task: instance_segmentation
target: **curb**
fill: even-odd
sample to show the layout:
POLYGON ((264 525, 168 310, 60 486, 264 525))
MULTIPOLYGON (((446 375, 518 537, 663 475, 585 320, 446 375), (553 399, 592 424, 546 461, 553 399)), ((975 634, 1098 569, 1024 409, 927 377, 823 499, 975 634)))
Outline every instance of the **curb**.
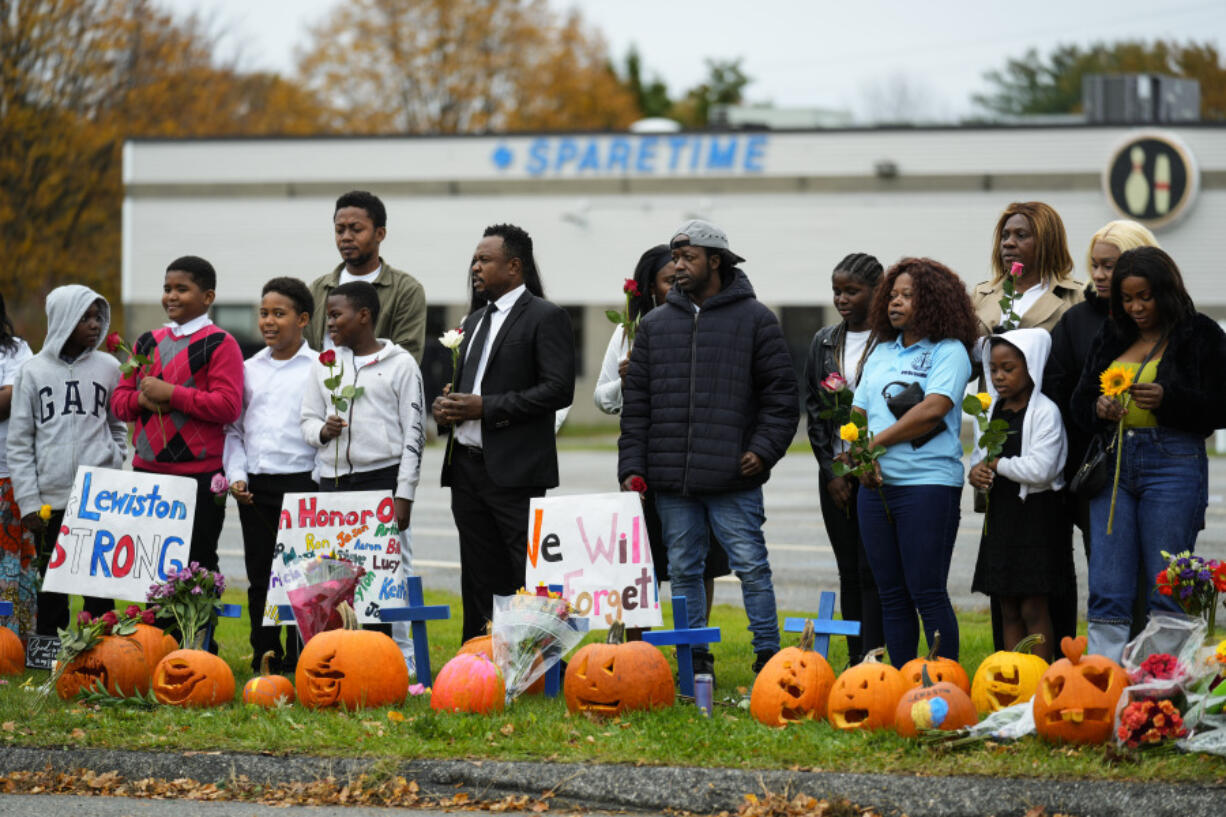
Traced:
POLYGON ((1038 805, 1051 812, 1098 817, 1124 817, 1141 813, 1151 817, 1190 817, 1222 814, 1226 798, 1226 785, 1161 784, 1130 782, 908 776, 823 772, 465 760, 412 760, 393 765, 375 758, 335 758, 211 752, 178 753, 50 748, 0 747, 0 772, 53 770, 61 773, 86 768, 99 773, 113 771, 130 780, 192 778, 201 782, 220 783, 242 775, 257 783, 312 781, 331 777, 343 781, 377 769, 416 781, 425 795, 447 797, 462 791, 479 800, 556 792, 552 802, 562 807, 640 811, 681 810, 702 813, 736 810, 747 793, 803 793, 819 799, 843 800, 890 815, 904 814, 910 817, 976 817, 1021 814, 1038 805))

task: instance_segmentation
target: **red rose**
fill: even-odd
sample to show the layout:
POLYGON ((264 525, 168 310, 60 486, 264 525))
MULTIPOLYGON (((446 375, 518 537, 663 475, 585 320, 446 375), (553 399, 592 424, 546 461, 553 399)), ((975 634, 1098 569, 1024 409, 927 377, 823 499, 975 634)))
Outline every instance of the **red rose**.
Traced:
POLYGON ((1172 588, 1168 585, 1163 585, 1158 588, 1160 594, 1167 596, 1172 596, 1173 592, 1172 588))
POLYGON ((336 355, 334 350, 327 350, 319 354, 319 361, 323 366, 332 367, 336 362, 336 355))
POLYGON ((87 611, 82 610, 77 616, 76 621, 78 627, 83 627, 89 625, 93 620, 92 615, 87 611))
POLYGON ((633 278, 628 278, 624 280, 623 291, 626 295, 633 297, 640 297, 640 292, 637 283, 633 278))
POLYGON ((633 476, 628 483, 631 490, 639 493, 643 493, 647 491, 647 485, 644 479, 639 476, 633 476))
POLYGON ((118 333, 112 332, 106 336, 104 343, 106 350, 113 354, 119 352, 122 348, 124 343, 122 338, 118 333))
POLYGON ((140 613, 141 622, 147 625, 153 626, 156 619, 156 612, 152 609, 146 609, 140 613))
POLYGON ((125 617, 130 619, 139 617, 141 615, 142 611, 140 607, 136 605, 129 605, 125 610, 125 617))
POLYGON ((118 617, 114 610, 109 610, 100 617, 101 620, 112 626, 118 624, 118 617))

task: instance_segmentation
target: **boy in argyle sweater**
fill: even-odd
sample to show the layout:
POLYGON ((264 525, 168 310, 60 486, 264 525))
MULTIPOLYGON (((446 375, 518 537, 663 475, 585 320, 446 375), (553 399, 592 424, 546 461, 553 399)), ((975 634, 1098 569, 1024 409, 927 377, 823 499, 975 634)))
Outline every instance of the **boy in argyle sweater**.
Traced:
POLYGON ((225 518, 225 506, 215 503, 210 488, 211 477, 221 471, 226 425, 238 419, 243 406, 243 359, 235 338, 211 322, 207 313, 215 297, 216 274, 210 262, 196 256, 185 256, 170 263, 165 274, 162 304, 171 322, 139 337, 133 351, 150 359, 151 364, 122 377, 112 396, 112 410, 119 419, 133 423, 134 470, 193 478, 197 486, 190 559, 211 570, 218 570, 218 540, 225 518))

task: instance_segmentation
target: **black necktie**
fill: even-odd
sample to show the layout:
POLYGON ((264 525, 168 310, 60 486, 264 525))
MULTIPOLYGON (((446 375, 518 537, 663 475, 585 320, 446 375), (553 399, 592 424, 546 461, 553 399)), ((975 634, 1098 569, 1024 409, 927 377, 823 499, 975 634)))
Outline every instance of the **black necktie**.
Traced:
POLYGON ((484 350, 487 343, 493 314, 497 311, 496 304, 492 302, 487 305, 486 310, 475 337, 469 348, 462 374, 458 392, 467 394, 471 394, 475 385, 477 373, 484 350))

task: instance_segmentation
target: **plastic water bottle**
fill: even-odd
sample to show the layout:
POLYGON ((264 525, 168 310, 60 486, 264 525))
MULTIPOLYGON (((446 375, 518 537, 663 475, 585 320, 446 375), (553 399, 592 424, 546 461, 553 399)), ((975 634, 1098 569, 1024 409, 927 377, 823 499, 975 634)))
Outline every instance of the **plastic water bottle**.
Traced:
POLYGON ((699 673, 694 675, 694 691, 696 704, 705 716, 710 717, 712 712, 713 702, 713 691, 714 679, 711 673, 699 673))

